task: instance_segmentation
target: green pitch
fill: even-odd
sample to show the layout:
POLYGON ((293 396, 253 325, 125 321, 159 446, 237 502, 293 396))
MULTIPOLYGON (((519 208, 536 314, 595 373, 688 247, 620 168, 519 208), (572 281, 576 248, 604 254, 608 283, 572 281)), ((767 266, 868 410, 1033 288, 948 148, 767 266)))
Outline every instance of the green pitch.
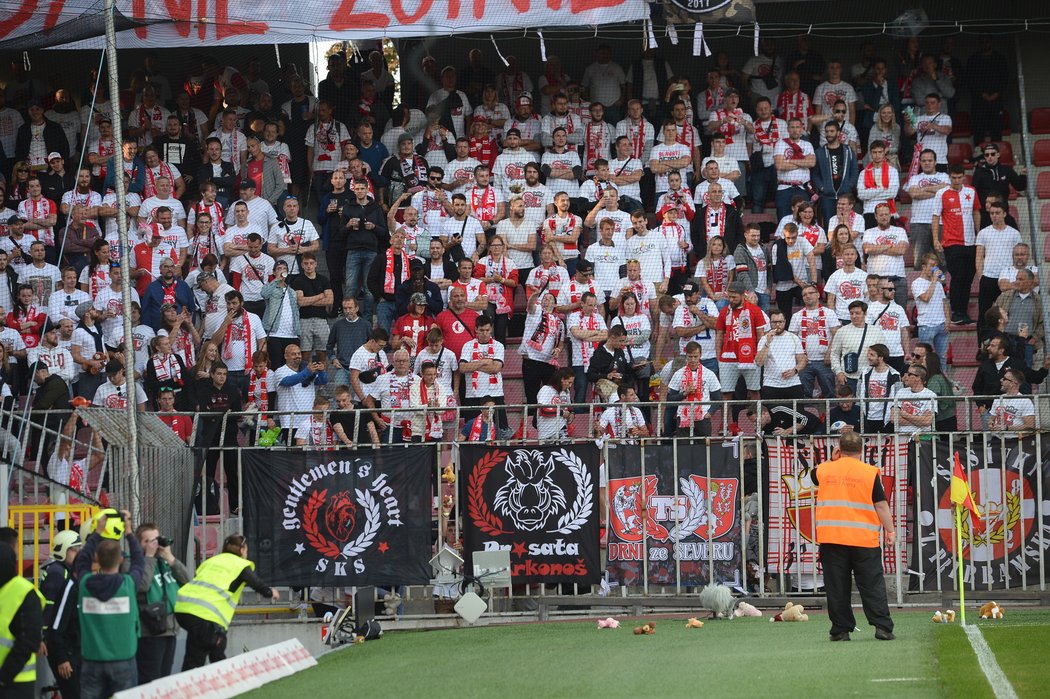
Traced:
MULTIPOLYGON (((658 622, 655 636, 634 636, 631 629, 643 621, 622 618, 619 630, 597 630, 595 622, 554 622, 426 632, 393 632, 380 639, 324 656, 314 668, 250 693, 250 697, 331 696, 332 691, 427 698, 512 697, 694 697, 702 693, 722 697, 786 696, 791 697, 994 697, 960 625, 934 625, 929 612, 894 612, 898 641, 875 641, 872 627, 863 626, 850 643, 829 643, 827 616, 817 613, 806 623, 770 623, 769 617, 706 622, 702 629, 685 629, 683 618, 647 617, 658 622)), ((1007 620, 978 622, 996 658, 1020 697, 1045 696, 1050 673, 1045 654, 1050 645, 1050 611, 1007 608, 1007 620)))

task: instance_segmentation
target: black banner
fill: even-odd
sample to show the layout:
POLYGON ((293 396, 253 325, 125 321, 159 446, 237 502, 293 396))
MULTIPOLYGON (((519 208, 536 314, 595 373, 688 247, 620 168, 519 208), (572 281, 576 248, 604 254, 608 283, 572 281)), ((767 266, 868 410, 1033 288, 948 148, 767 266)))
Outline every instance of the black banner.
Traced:
POLYGON ((471 551, 509 550, 511 554, 511 574, 513 583, 596 583, 600 578, 598 448, 592 444, 582 444, 568 449, 550 446, 514 449, 468 446, 461 447, 461 507, 468 570, 472 568, 471 551))
POLYGON ((643 585, 644 573, 643 562, 647 560, 648 583, 659 585, 674 585, 678 581, 674 562, 681 561, 681 586, 690 587, 709 584, 712 566, 715 583, 742 585, 740 494, 739 462, 734 443, 706 446, 680 445, 677 450, 677 481, 675 477, 675 452, 672 446, 637 447, 623 446, 608 450, 608 490, 609 506, 607 568, 610 580, 625 585, 643 585))
MULTIPOLYGON (((962 516, 963 580, 967 589, 1018 589, 1024 584, 1037 587, 1040 583, 1040 558, 1044 577, 1050 577, 1050 512, 1046 505, 1050 480, 1050 441, 1044 440, 1039 454, 1033 437, 1021 441, 992 439, 967 445, 961 438, 952 447, 958 451, 977 505, 984 515, 983 523, 975 526, 967 511, 962 516)), ((922 442, 919 447, 919 488, 920 510, 913 539, 911 568, 924 574, 922 590, 955 590, 958 573, 954 512, 950 498, 950 481, 955 458, 944 441, 937 443, 936 454, 933 442, 922 442)), ((910 585, 913 590, 920 590, 918 576, 913 576, 910 585)))
POLYGON ((426 584, 431 578, 431 474, 434 469, 434 451, 432 447, 399 446, 355 451, 318 451, 286 452, 256 449, 243 452, 243 481, 245 509, 245 529, 260 576, 269 584, 296 586, 344 586, 398 584, 426 584))

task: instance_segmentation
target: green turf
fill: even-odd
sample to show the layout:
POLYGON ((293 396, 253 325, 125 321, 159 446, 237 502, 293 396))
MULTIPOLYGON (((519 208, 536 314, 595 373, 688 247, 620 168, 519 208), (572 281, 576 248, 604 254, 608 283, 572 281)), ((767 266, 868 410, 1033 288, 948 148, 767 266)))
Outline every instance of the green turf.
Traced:
MULTIPOLYGON (((809 623, 772 624, 767 617, 707 622, 703 629, 685 630, 684 619, 658 619, 655 636, 634 636, 630 629, 639 622, 625 619, 620 629, 596 631, 594 622, 559 622, 438 631, 391 633, 376 641, 324 656, 317 667, 257 690, 249 696, 281 698, 327 694, 337 686, 387 688, 381 692, 429 699, 483 697, 692 697, 702 692, 720 697, 754 697, 770 694, 792 697, 993 697, 960 626, 933 625, 927 612, 896 612, 897 642, 876 642, 871 627, 863 626, 850 643, 829 643, 827 616, 815 615, 809 623)), ((1048 675, 1043 657, 1050 646, 1050 614, 1043 612, 1015 613, 1006 624, 983 623, 981 628, 1021 697, 1040 695, 1048 675)))

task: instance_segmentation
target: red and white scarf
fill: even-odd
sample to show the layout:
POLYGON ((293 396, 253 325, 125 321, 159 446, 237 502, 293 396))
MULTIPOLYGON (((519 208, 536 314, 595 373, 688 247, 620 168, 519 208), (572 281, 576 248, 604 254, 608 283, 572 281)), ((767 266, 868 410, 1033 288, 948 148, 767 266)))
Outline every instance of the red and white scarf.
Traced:
POLYGON ((324 151, 314 155, 317 162, 326 161, 330 162, 334 158, 329 154, 335 151, 338 138, 336 122, 333 120, 325 124, 319 122, 315 132, 315 142, 320 146, 319 150, 324 151))
POLYGON ((596 293, 593 282, 593 278, 589 280, 585 285, 579 282, 574 277, 569 280, 569 298, 565 300, 566 303, 573 304, 581 300, 583 293, 587 292, 596 293))
POLYGON ((689 427, 695 422, 704 419, 706 410, 701 402, 703 394, 703 366, 701 365, 694 371, 687 366, 683 367, 683 386, 690 386, 684 400, 688 403, 679 407, 679 427, 689 427))
POLYGON ((165 162, 160 162, 157 168, 158 172, 154 173, 153 168, 146 168, 145 171, 146 180, 142 196, 144 200, 153 197, 156 193, 156 180, 160 177, 166 177, 174 186, 174 179, 170 168, 165 162))
POLYGON ((777 100, 777 110, 781 118, 786 120, 796 118, 804 120, 809 116, 810 106, 809 96, 800 90, 794 93, 790 93, 786 91, 780 93, 777 100))
MULTIPOLYGON (((482 356, 480 343, 475 340, 473 345, 471 361, 478 361, 482 359, 494 359, 495 355, 494 346, 494 342, 490 341, 487 345, 485 352, 485 356, 482 356)), ((478 371, 474 371, 471 376, 472 390, 477 391, 479 387, 480 375, 482 372, 478 371)), ((489 385, 497 385, 499 382, 499 374, 489 374, 489 385)))
POLYGON ((608 158, 609 143, 608 124, 603 121, 598 123, 592 122, 588 123, 586 127, 585 144, 585 171, 589 172, 594 170, 594 163, 598 158, 608 158))
MULTIPOLYGON (((512 311, 512 299, 508 297, 513 295, 513 288, 500 283, 486 283, 489 301, 496 306, 496 313, 500 315, 507 314, 512 311)), ((507 258, 503 255, 497 264, 490 256, 480 272, 485 276, 492 276, 496 271, 496 265, 499 264, 499 274, 501 278, 506 279, 508 275, 507 268, 507 258)))
POLYGON ((181 370, 178 361, 173 353, 169 353, 168 355, 164 356, 157 354, 153 356, 152 361, 156 375, 157 381, 161 383, 169 381, 174 381, 176 385, 181 386, 183 383, 181 375, 181 370))
POLYGON ((96 297, 101 288, 110 286, 110 279, 108 274, 101 265, 89 277, 89 289, 92 300, 96 297))
POLYGON ((476 186, 471 188, 471 213, 480 220, 484 221, 486 220, 490 221, 495 217, 497 203, 494 189, 490 185, 480 189, 476 186))
POLYGON ((683 227, 678 222, 663 222, 658 229, 665 241, 665 248, 670 259, 673 271, 680 271, 684 269, 687 262, 687 257, 688 251, 680 247, 679 243, 684 240, 688 241, 683 227))
POLYGON ((705 271, 705 276, 713 292, 717 293, 725 291, 728 283, 728 274, 729 270, 727 260, 723 257, 716 260, 710 260, 707 268, 705 271))
POLYGON ((696 135, 696 131, 692 127, 688 121, 682 125, 675 125, 678 132, 676 138, 676 142, 686 145, 690 150, 691 153, 696 147, 695 139, 696 135))
MULTIPOLYGON (((47 218, 56 212, 52 201, 42 196, 36 200, 29 198, 24 201, 28 218, 42 220, 47 218)), ((36 234, 39 240, 47 246, 54 246, 55 242, 53 227, 37 229, 36 234)))
MULTIPOLYGON (((585 369, 589 367, 589 363, 599 344, 598 342, 580 340, 580 348, 582 363, 585 369)), ((595 331, 599 330, 598 319, 598 314, 596 312, 583 316, 581 313, 579 328, 588 331, 595 331)))
POLYGON ((195 349, 191 334, 185 330, 181 330, 173 339, 173 351, 182 355, 184 366, 195 366, 195 349))
POLYGON ((645 153, 645 120, 635 124, 628 119, 627 126, 627 132, 631 145, 631 158, 643 159, 645 153))
POLYGON ((394 295, 396 284, 405 281, 408 277, 409 268, 410 262, 407 254, 402 250, 400 254, 401 258, 401 270, 399 275, 400 279, 395 279, 395 261, 393 248, 388 248, 386 252, 386 265, 384 277, 384 293, 394 295))
POLYGON ((768 126, 763 127, 760 122, 755 122, 755 140, 759 142, 762 146, 771 148, 775 146, 780 139, 778 120, 776 117, 771 117, 768 126))
MULTIPOLYGON (((559 337, 561 333, 561 325, 560 316, 555 313, 543 313, 536 330, 527 341, 527 345, 535 351, 543 353, 549 353, 548 342, 552 337, 559 337)), ((553 357, 553 364, 557 366, 557 357, 553 357)), ((557 339, 549 348, 551 349, 557 345, 557 339)))
POLYGON ((720 86, 717 90, 713 91, 710 89, 704 90, 705 108, 709 113, 719 108, 724 104, 725 94, 725 90, 720 86))
POLYGON ((327 450, 333 449, 335 442, 333 429, 330 421, 323 418, 318 419, 311 414, 310 420, 311 440, 312 445, 327 450))
POLYGON ((808 226, 804 226, 798 225, 802 235, 811 245, 816 246, 820 235, 821 230, 819 226, 812 224, 808 226))
POLYGON ((96 175, 104 181, 106 177, 108 158, 112 157, 116 152, 116 148, 113 139, 98 139, 97 148, 98 155, 106 159, 102 165, 96 166, 97 171, 96 175))
POLYGON ((155 105, 151 108, 147 107, 143 104, 138 109, 139 126, 146 129, 143 134, 139 136, 139 144, 145 145, 152 143, 152 128, 163 119, 163 113, 160 105, 155 105))
POLYGON ((264 412, 268 410, 268 397, 267 382, 269 374, 269 370, 265 368, 262 374, 257 373, 253 367, 249 374, 248 401, 252 402, 254 401, 259 411, 264 412))
MULTIPOLYGON (((242 324, 242 338, 244 345, 244 366, 248 367, 252 365, 251 357, 253 353, 252 334, 251 324, 247 312, 242 310, 240 316, 242 324)), ((234 320, 227 326, 225 334, 223 355, 224 359, 228 360, 233 358, 233 349, 232 345, 234 320)))
POLYGON ((484 424, 482 415, 478 415, 471 423, 470 431, 468 437, 468 441, 476 442, 481 440, 482 429, 484 424))
POLYGON ((829 340, 827 328, 825 321, 825 311, 823 307, 820 307, 815 317, 811 317, 807 309, 801 310, 800 337, 804 346, 809 332, 816 332, 820 342, 821 347, 829 347, 829 340))
POLYGON ((470 157, 475 158, 480 163, 491 167, 495 161, 498 154, 498 146, 495 140, 491 138, 485 139, 481 139, 471 136, 469 144, 469 151, 470 157))
POLYGON ((722 122, 719 127, 719 132, 725 136, 726 145, 730 145, 734 142, 733 138, 739 128, 736 122, 728 120, 730 116, 738 116, 742 115, 742 110, 738 108, 731 111, 727 110, 718 110, 715 114, 716 118, 722 122))
MULTIPOLYGON (((441 439, 443 432, 443 427, 441 414, 435 411, 427 411, 425 415, 426 421, 424 439, 429 440, 437 441, 441 439)), ((431 401, 430 390, 426 385, 424 381, 420 380, 419 385, 420 391, 419 395, 421 404, 426 406, 436 407, 436 403, 431 406, 431 401)))
MULTIPOLYGON (((875 163, 869 163, 864 172, 865 188, 876 188, 875 171, 875 163)), ((890 166, 885 160, 881 164, 881 188, 886 189, 890 187, 890 166)), ((888 204, 891 214, 896 214, 896 206, 892 196, 885 202, 888 204)))

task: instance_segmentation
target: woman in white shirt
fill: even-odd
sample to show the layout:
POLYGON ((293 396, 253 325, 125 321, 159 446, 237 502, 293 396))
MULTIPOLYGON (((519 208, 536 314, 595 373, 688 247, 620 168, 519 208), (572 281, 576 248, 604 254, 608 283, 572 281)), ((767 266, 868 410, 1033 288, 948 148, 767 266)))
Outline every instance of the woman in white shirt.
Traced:
POLYGON ((523 385, 527 404, 536 404, 538 394, 542 385, 547 382, 559 363, 563 352, 566 333, 564 321, 556 311, 557 302, 552 292, 547 291, 531 296, 527 306, 528 313, 525 322, 522 340, 518 351, 523 355, 522 364, 523 385))
POLYGON ((572 368, 564 367, 554 371, 547 383, 539 391, 537 400, 536 423, 539 441, 549 440, 553 441, 568 438, 568 422, 572 414, 568 407, 561 407, 571 405, 571 389, 573 384, 574 376, 572 368))
POLYGON ((506 242, 502 236, 496 234, 489 244, 489 254, 479 260, 474 271, 474 277, 479 278, 484 282, 488 291, 490 315, 494 318, 494 338, 505 345, 510 315, 513 311, 513 301, 514 291, 519 283, 518 270, 513 261, 505 254, 506 242))
POLYGON ((651 342, 652 326, 650 316, 641 312, 637 296, 632 292, 626 292, 621 295, 618 308, 620 312, 610 321, 610 326, 621 325, 627 333, 627 340, 624 350, 637 378, 637 390, 640 401, 647 401, 649 394, 648 386, 651 373, 651 342))
POLYGON ((735 261, 732 255, 727 253, 723 237, 715 235, 708 242, 706 256, 697 263, 694 275, 700 282, 701 288, 705 296, 715 302, 716 307, 720 310, 729 305, 727 294, 728 285, 733 279, 735 267, 735 261))

